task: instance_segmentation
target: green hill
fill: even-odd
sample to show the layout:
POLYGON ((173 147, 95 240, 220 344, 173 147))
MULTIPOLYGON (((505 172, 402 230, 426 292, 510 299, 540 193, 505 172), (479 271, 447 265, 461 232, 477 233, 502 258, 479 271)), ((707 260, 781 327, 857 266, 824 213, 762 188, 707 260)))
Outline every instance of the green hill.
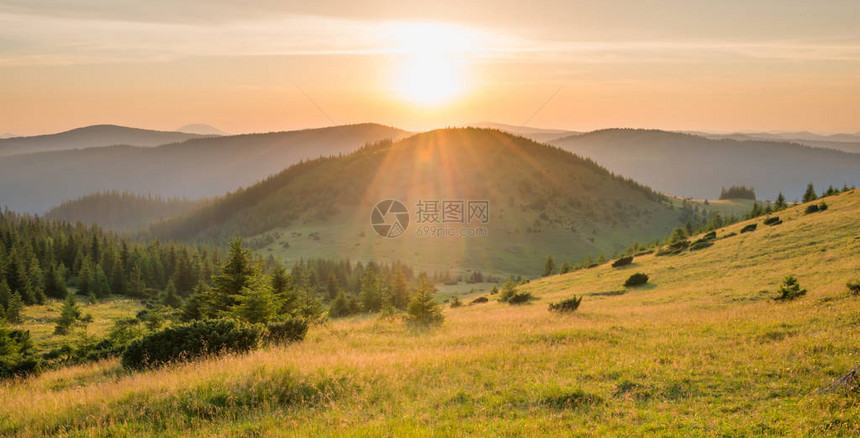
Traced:
POLYGON ((324 156, 351 153, 366 143, 387 139, 400 139, 409 133, 398 129, 374 124, 362 124, 295 131, 201 138, 155 147, 118 146, 11 156, 0 159, 0 203, 18 212, 41 213, 66 201, 102 191, 113 191, 156 194, 165 197, 197 199, 220 195, 257 182, 300 161, 324 156))
POLYGON ((605 265, 520 285, 538 299, 521 306, 505 305, 489 294, 489 302, 444 309, 445 323, 438 329, 416 332, 396 317, 339 319, 312 327, 305 342, 133 373, 123 370, 117 359, 46 372, 42 376, 0 386, 0 433, 38 435, 50 433, 136 435, 150 434, 229 435, 357 435, 610 436, 857 436, 860 413, 856 389, 831 385, 859 364, 855 335, 860 326, 860 298, 848 292, 846 282, 860 280, 860 191, 824 198, 829 210, 804 215, 805 204, 778 213, 782 224, 767 227, 761 217, 718 230, 713 247, 666 257, 642 256, 620 269, 605 265), (807 294, 793 301, 779 302, 772 300, 784 276, 795 275, 807 294), (574 294, 586 297, 577 312, 563 316, 548 312, 547 305, 574 294), (636 271, 650 276, 646 286, 623 288, 623 282, 636 271), (731 235, 755 222, 757 231, 731 235))
POLYGON ((713 139, 687 134, 654 130, 628 129, 608 129, 554 140, 550 143, 590 159, 616 173, 631 178, 656 190, 673 195, 715 200, 724 186, 743 185, 753 187, 760 199, 774 200, 781 190, 788 200, 801 199, 807 184, 812 182, 820 191, 831 185, 841 188, 846 184, 850 186, 860 184, 860 154, 805 146, 783 141, 713 139))
POLYGON ((146 196, 112 191, 91 194, 74 200, 64 202, 60 205, 50 210, 44 215, 45 219, 64 221, 73 223, 80 222, 88 224, 97 224, 108 230, 119 231, 136 231, 144 228, 153 223, 178 215, 185 213, 201 205, 202 201, 195 201, 184 199, 170 198, 166 199, 156 195, 146 196))
POLYGON ((314 256, 357 259, 408 260, 419 269, 460 271, 475 269, 499 273, 537 274, 549 252, 560 260, 615 253, 637 240, 649 241, 667 234, 673 227, 690 219, 692 212, 668 207, 669 200, 634 182, 617 177, 597 165, 563 150, 493 130, 467 128, 440 130, 419 134, 394 143, 384 142, 345 156, 320 159, 298 164, 258 184, 217 200, 191 215, 153 227, 152 234, 162 239, 181 239, 221 243, 236 235, 253 238, 249 241, 267 254, 292 259, 314 256), (489 223, 469 223, 472 228, 486 228, 486 237, 419 238, 425 226, 452 227, 457 234, 463 225, 440 223, 418 223, 417 203, 430 200, 483 200, 489 203, 489 223), (386 199, 400 200, 408 208, 411 220, 405 234, 393 239, 379 237, 369 224, 373 206, 386 199))

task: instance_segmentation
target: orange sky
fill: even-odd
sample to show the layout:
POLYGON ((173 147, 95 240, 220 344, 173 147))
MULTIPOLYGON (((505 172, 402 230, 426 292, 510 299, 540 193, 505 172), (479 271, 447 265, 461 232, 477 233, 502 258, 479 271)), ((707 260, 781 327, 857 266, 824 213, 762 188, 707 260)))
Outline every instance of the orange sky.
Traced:
POLYGON ((855 0, 818 3, 803 1, 613 1, 609 2, 545 1, 523 6, 521 2, 495 1, 413 3, 376 0, 359 4, 324 0, 296 6, 277 1, 228 2, 224 0, 152 1, 106 0, 7 0, 0 3, 0 131, 26 135, 60 131, 88 124, 107 123, 168 130, 190 123, 207 123, 231 133, 281 130, 370 121, 416 130, 489 120, 518 125, 530 120, 529 125, 584 130, 612 127, 641 127, 686 130, 806 130, 822 132, 860 132, 860 5, 855 0))

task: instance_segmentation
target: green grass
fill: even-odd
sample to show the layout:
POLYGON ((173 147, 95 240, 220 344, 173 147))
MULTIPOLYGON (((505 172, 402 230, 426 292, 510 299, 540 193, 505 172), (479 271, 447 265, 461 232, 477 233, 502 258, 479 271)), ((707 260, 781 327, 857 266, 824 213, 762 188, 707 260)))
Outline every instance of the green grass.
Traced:
MULTIPOLYGON (((312 327, 305 342, 239 356, 225 356, 139 373, 124 372, 115 359, 53 371, 34 378, 0 384, 0 434, 98 436, 182 435, 193 436, 596 436, 857 436, 860 432, 860 395, 843 391, 819 392, 858 364, 857 333, 860 328, 860 299, 850 295, 844 283, 860 275, 860 193, 856 191, 827 199, 829 211, 803 216, 802 205, 779 213, 784 224, 718 240, 712 247, 675 256, 638 256, 631 265, 617 269, 608 265, 535 281, 523 288, 539 298, 528 305, 510 306, 493 300, 482 305, 445 308, 445 323, 438 329, 419 331, 394 318, 354 317, 312 327), (789 303, 771 300, 785 275, 794 274, 808 294, 789 303), (548 313, 547 304, 576 294, 586 296, 576 313, 563 316, 548 313), (649 274, 649 285, 631 290, 621 286, 633 271, 649 274)), ((718 231, 718 238, 743 227, 749 220, 718 231)))
MULTIPOLYGON (((27 306, 24 310, 22 323, 10 326, 30 331, 31 337, 36 348, 43 353, 61 345, 66 342, 74 342, 80 339, 83 333, 82 328, 77 327, 67 335, 55 335, 54 330, 63 304, 62 300, 50 300, 44 305, 27 306)), ((82 315, 90 314, 94 318, 87 328, 87 336, 102 337, 106 335, 115 322, 119 319, 132 317, 143 308, 139 301, 123 298, 116 298, 99 302, 95 304, 88 304, 84 298, 78 298, 78 300, 82 315)))

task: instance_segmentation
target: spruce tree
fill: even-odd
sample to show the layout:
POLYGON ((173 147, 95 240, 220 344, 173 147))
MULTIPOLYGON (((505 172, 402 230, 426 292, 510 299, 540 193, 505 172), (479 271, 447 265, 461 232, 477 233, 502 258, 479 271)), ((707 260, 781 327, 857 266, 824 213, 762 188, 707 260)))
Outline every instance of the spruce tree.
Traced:
POLYGON ((182 305, 182 300, 178 293, 173 281, 171 279, 167 285, 163 293, 161 301, 166 306, 176 308, 180 308, 182 305))
POLYGON ((780 191, 777 198, 775 202, 775 210, 778 211, 785 209, 787 206, 785 198, 782 192, 780 191))
POLYGON ((239 304, 234 312, 236 316, 250 323, 266 323, 274 316, 277 308, 274 295, 270 286, 264 282, 256 282, 249 287, 243 288, 239 304))
POLYGON ((68 293, 62 307, 60 317, 55 328, 54 334, 64 335, 67 334, 72 326, 80 316, 80 310, 76 301, 73 293, 68 293))
POLYGON ((435 288, 423 272, 418 278, 416 290, 407 308, 410 317, 413 322, 424 325, 437 325, 442 323, 444 319, 442 310, 434 298, 435 288))
POLYGON ((349 316, 352 312, 349 301, 347 298, 345 293, 342 290, 337 296, 331 303, 329 309, 329 315, 334 318, 341 317, 349 316))
POLYGON ((807 188, 803 196, 803 202, 805 203, 809 202, 814 201, 818 198, 816 194, 812 183, 811 183, 809 184, 808 184, 807 188))
POLYGON ((556 269, 556 268, 555 262, 551 254, 546 257, 543 274, 544 277, 546 277, 554 274, 556 269))
POLYGON ((0 307, 5 311, 8 307, 11 296, 11 292, 5 279, 0 278, 0 307))
POLYGON ((107 276, 101 266, 102 265, 96 265, 90 287, 88 292, 101 299, 107 298, 111 295, 111 291, 107 276))
POLYGON ((6 309, 6 318, 9 322, 14 324, 18 324, 22 322, 22 312, 24 307, 24 303, 22 298, 20 294, 14 291, 10 296, 8 305, 6 309))

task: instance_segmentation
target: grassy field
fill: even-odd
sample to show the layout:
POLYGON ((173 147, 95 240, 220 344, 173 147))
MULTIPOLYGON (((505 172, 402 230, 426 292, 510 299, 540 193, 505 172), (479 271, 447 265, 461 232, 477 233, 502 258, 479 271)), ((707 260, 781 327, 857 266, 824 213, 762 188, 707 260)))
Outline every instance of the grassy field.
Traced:
POLYGON ((860 363, 857 332, 860 327, 860 297, 850 296, 844 283, 860 278, 860 193, 856 191, 827 199, 830 210, 805 216, 800 206, 778 213, 785 223, 771 227, 760 224, 757 231, 721 239, 750 221, 719 230, 717 242, 711 248, 670 257, 643 256, 624 268, 604 266, 532 282, 524 287, 539 298, 529 305, 511 306, 495 301, 445 310, 446 322, 438 329, 415 331, 399 320, 365 317, 337 320, 312 328, 304 342, 238 356, 226 356, 139 373, 124 372, 116 359, 48 372, 39 377, 0 384, 0 433, 9 435, 128 436, 150 435, 227 436, 462 436, 571 436, 857 436, 860 432, 860 395, 843 391, 819 392, 860 363), (784 276, 792 273, 809 293, 793 302, 776 302, 771 299, 784 276), (548 313, 547 304, 572 295, 586 295, 580 310, 571 316, 548 313), (650 275, 649 285, 629 290, 621 285, 635 271, 650 275))
MULTIPOLYGON (((73 342, 79 339, 83 334, 83 327, 76 327, 69 335, 55 335, 54 330, 63 304, 62 300, 50 300, 44 305, 27 306, 24 311, 22 323, 12 327, 30 331, 34 344, 39 351, 45 352, 61 345, 65 342, 73 342)), ((83 298, 78 298, 81 315, 92 315, 92 321, 86 328, 87 336, 104 337, 117 319, 134 317, 136 313, 144 308, 140 302, 132 299, 119 298, 99 302, 95 304, 88 304, 83 298)))

